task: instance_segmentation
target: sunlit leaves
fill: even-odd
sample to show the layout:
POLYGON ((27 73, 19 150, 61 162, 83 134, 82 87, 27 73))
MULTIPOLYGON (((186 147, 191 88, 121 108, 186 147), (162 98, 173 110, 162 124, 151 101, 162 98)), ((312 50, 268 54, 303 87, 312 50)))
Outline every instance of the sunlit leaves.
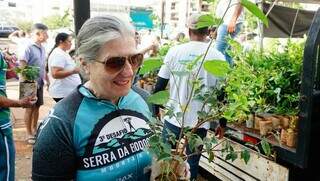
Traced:
POLYGON ((197 29, 208 27, 215 25, 215 22, 213 16, 209 14, 204 14, 206 15, 201 15, 199 18, 199 20, 196 26, 197 29))
POLYGON ((243 6, 255 16, 258 18, 268 27, 268 20, 264 13, 253 3, 248 0, 240 0, 241 5, 243 6))
POLYGON ((204 69, 207 71, 211 74, 217 77, 225 77, 226 75, 230 70, 229 64, 225 61, 221 60, 209 60, 211 61, 206 61, 204 64, 204 69))
POLYGON ((145 74, 153 71, 160 68, 163 63, 160 58, 151 58, 149 59, 148 59, 144 61, 142 66, 139 72, 139 74, 145 74))
POLYGON ((169 92, 166 90, 162 91, 160 91, 156 93, 149 96, 147 100, 150 103, 158 105, 162 105, 166 103, 167 103, 167 102, 169 98, 169 92))

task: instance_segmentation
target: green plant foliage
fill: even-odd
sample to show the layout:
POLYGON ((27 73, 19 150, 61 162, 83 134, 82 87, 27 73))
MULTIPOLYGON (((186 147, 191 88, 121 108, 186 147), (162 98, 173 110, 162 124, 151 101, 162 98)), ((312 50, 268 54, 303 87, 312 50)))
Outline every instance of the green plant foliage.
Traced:
POLYGON ((149 73, 156 70, 160 68, 163 63, 161 59, 162 58, 155 57, 157 58, 151 58, 144 60, 143 64, 139 72, 139 74, 144 74, 149 73))
POLYGON ((242 158, 245 162, 247 164, 250 158, 250 154, 248 150, 246 149, 244 150, 242 150, 241 153, 241 160, 242 158))
MULTIPOLYGON (((234 68, 226 77, 225 89, 226 97, 226 103, 223 109, 223 117, 227 119, 230 122, 236 121, 241 122, 245 121, 251 112, 264 113, 269 113, 285 115, 295 115, 298 113, 299 99, 299 92, 301 83, 300 75, 302 63, 303 47, 303 42, 288 42, 285 48, 284 52, 280 53, 272 49, 272 51, 266 51, 262 54, 254 50, 248 52, 244 52, 236 48, 231 51, 234 56, 235 64, 234 68)), ((238 46, 238 44, 233 45, 238 46)))
POLYGON ((227 160, 231 160, 232 162, 238 158, 238 156, 235 152, 231 152, 227 154, 225 159, 227 160))
POLYGON ((243 6, 254 15, 258 18, 268 27, 268 20, 267 18, 261 10, 253 3, 247 0, 240 0, 241 5, 243 6))
POLYGON ((158 105, 162 105, 166 103, 167 103, 167 102, 169 98, 169 92, 166 90, 162 91, 160 91, 156 93, 149 96, 147 101, 150 103, 158 105))
POLYGON ((160 46, 159 52, 159 56, 163 57, 166 56, 167 53, 169 49, 173 46, 173 42, 169 42, 171 43, 166 44, 161 47, 160 46))
POLYGON ((31 32, 31 28, 33 23, 31 22, 33 21, 23 20, 17 20, 15 21, 19 29, 20 29, 26 32, 31 32))
POLYGON ((202 28, 209 27, 213 26, 215 22, 214 21, 213 16, 209 14, 204 14, 206 15, 201 15, 199 18, 199 20, 197 24, 196 23, 196 28, 198 29, 202 28))
POLYGON ((261 141, 261 144, 263 151, 266 155, 266 156, 270 156, 271 154, 271 146, 270 145, 264 137, 261 141))
POLYGON ((230 70, 230 68, 228 62, 220 60, 209 60, 211 61, 206 61, 204 64, 204 69, 213 75, 217 77, 225 77, 226 75, 230 70))
POLYGON ((71 20, 70 16, 67 12, 62 16, 57 14, 46 17, 43 18, 43 23, 47 25, 49 29, 57 29, 66 27, 70 27, 71 25, 72 20, 71 20))
POLYGON ((26 66, 22 68, 18 67, 15 68, 15 72, 19 74, 21 74, 25 81, 35 82, 34 81, 39 77, 40 69, 39 67, 31 66, 26 66))
POLYGON ((189 142, 188 141, 190 148, 193 152, 198 151, 197 149, 200 148, 198 147, 204 144, 202 139, 197 135, 196 134, 192 134, 190 133, 188 137, 187 135, 189 142))
MULTIPOLYGON (((175 177, 176 168, 170 167, 171 161, 176 160, 182 162, 185 158, 194 154, 199 154, 203 152, 207 152, 209 156, 209 161, 213 160, 215 155, 214 152, 221 152, 226 155, 226 160, 234 160, 241 157, 247 164, 250 158, 250 154, 248 150, 239 151, 234 149, 227 139, 218 143, 215 137, 202 139, 195 133, 204 123, 216 120, 222 117, 228 117, 228 120, 240 119, 245 120, 249 112, 259 104, 263 105, 267 100, 259 94, 266 89, 260 87, 259 82, 263 82, 269 79, 259 78, 252 86, 249 81, 258 77, 253 65, 245 61, 247 57, 241 55, 242 47, 234 41, 233 44, 237 46, 236 50, 230 53, 242 64, 238 70, 230 71, 229 63, 219 60, 207 60, 205 56, 211 47, 207 48, 205 53, 191 61, 184 61, 185 70, 181 71, 175 71, 169 70, 174 80, 175 81, 181 78, 187 79, 188 86, 186 91, 188 92, 183 101, 179 100, 170 100, 170 103, 176 102, 173 104, 166 104, 165 107, 165 116, 176 119, 181 126, 181 131, 177 139, 171 132, 165 141, 161 137, 161 129, 159 129, 157 121, 152 121, 151 125, 154 135, 150 141, 150 152, 154 154, 156 158, 164 161, 161 170, 165 178, 171 174, 175 177), (201 109, 197 111, 197 120, 187 120, 194 121, 196 125, 192 128, 184 126, 186 119, 190 119, 187 116, 187 110, 193 109, 190 106, 195 100, 201 104, 201 109), (215 76, 220 78, 216 86, 212 87, 206 87, 200 73, 202 68, 215 76), (184 155, 187 143, 190 145, 191 150, 196 151, 190 155, 184 155), (168 142, 176 145, 176 149, 170 152, 168 142), (224 89, 226 90, 227 99, 220 98, 224 89), (203 145, 202 151, 196 148, 203 145), (227 76, 226 85, 222 83, 227 76), (251 96, 256 94, 259 96, 251 96)), ((149 97, 147 102, 159 105, 165 104, 169 99, 169 91, 162 91, 154 94, 149 97)), ((216 19, 211 15, 207 14, 201 16, 197 28, 209 27, 220 24, 221 20, 216 19)), ((263 13, 253 4, 245 0, 240 2, 265 23, 267 24, 267 20, 263 13)), ((142 68, 142 73, 146 73, 160 67, 160 63, 156 65, 153 61, 146 61, 142 68)), ((172 44, 168 44, 160 49, 159 56, 164 57, 168 51, 172 44)), ((180 86, 173 82, 177 92, 179 94, 180 90, 180 86)), ((277 93, 279 99, 282 89, 272 92, 277 93)), ((214 0, 210 0, 210 3, 214 3, 214 0)))

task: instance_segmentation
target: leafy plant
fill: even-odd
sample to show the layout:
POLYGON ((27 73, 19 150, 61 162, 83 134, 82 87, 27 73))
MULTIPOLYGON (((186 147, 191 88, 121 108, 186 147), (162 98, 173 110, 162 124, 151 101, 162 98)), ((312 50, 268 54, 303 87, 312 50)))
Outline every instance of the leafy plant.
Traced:
MULTIPOLYGON (((223 86, 219 85, 214 88, 206 87, 199 75, 200 71, 203 66, 205 70, 217 77, 223 78, 230 70, 227 62, 216 60, 206 60, 206 56, 212 44, 211 40, 204 54, 204 55, 199 56, 192 61, 184 64, 186 70, 182 71, 175 71, 170 70, 172 76, 174 80, 180 77, 188 76, 190 90, 188 95, 186 104, 178 103, 181 111, 175 112, 175 108, 165 104, 166 100, 170 100, 168 91, 162 91, 155 94, 150 97, 149 100, 152 104, 164 105, 166 111, 165 115, 169 117, 175 117, 178 122, 179 122, 181 131, 177 140, 175 135, 168 130, 164 130, 167 134, 163 140, 163 123, 158 119, 154 118, 150 120, 150 126, 153 132, 153 136, 149 140, 150 147, 149 148, 150 152, 153 153, 158 162, 163 163, 161 168, 162 178, 167 179, 177 178, 177 166, 191 155, 206 152, 208 153, 210 162, 214 159, 215 152, 226 152, 226 160, 230 160, 233 161, 239 157, 247 163, 250 157, 249 151, 245 150, 240 151, 233 148, 232 144, 225 140, 218 142, 215 137, 201 139, 195 132, 199 127, 205 123, 215 120, 223 115, 222 108, 224 104, 217 99, 220 94, 223 86), (197 112, 198 118, 195 123, 197 124, 192 128, 184 126, 187 109, 193 109, 189 107, 191 100, 196 100, 202 103, 201 109, 197 112), (193 151, 195 152, 190 155, 186 155, 185 150, 188 143, 193 151), (175 145, 175 149, 171 150, 171 145, 175 145), (202 151, 198 149, 204 147, 202 151), (227 144, 221 144, 225 142, 227 144)), ((265 23, 267 23, 266 19, 261 11, 252 3, 245 0, 241 0, 241 4, 265 23)), ((197 27, 203 27, 212 26, 214 22, 213 18, 209 15, 203 15, 197 27)), ((151 67, 151 62, 146 61, 145 65, 142 66, 143 70, 143 73, 151 72, 158 68, 159 64, 151 67)), ((178 91, 179 89, 179 85, 175 85, 178 91)), ((221 19, 218 24, 221 24, 221 19)))
POLYGON ((72 24, 72 19, 69 13, 69 9, 67 9, 64 13, 64 15, 63 16, 56 14, 45 17, 43 19, 44 24, 46 24, 47 25, 49 29, 57 29, 66 27, 70 27, 72 24))
POLYGON ((229 73, 226 79, 225 90, 227 97, 226 101, 227 103, 223 109, 225 110, 223 117, 227 119, 230 122, 241 122, 246 120, 251 112, 270 113, 286 115, 295 115, 298 113, 300 78, 303 50, 303 42, 292 43, 290 40, 285 47, 284 52, 280 53, 273 50, 271 51, 266 51, 262 54, 254 50, 244 53, 237 43, 231 42, 233 48, 230 53, 236 61, 236 64, 232 72, 229 73))
POLYGON ((33 21, 23 20, 19 20, 21 19, 15 21, 19 29, 20 29, 26 32, 31 32, 31 28, 33 23, 31 22, 33 21))
POLYGON ((39 77, 40 69, 39 67, 32 66, 28 66, 28 65, 22 68, 20 67, 16 67, 15 70, 16 73, 21 74, 21 75, 25 81, 30 82, 34 82, 39 77))

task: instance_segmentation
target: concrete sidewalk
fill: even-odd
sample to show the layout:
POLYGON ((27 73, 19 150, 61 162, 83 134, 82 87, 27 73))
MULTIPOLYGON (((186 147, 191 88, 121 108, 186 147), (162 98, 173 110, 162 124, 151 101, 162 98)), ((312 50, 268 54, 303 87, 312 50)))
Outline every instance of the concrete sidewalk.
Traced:
MULTIPOLYGON (((10 108, 13 125, 13 133, 15 142, 16 154, 16 164, 15 168, 16 172, 16 179, 14 180, 21 181, 27 181, 31 180, 32 156, 32 145, 26 143, 26 133, 25 124, 23 119, 24 115, 24 108, 10 108)), ((39 120, 41 120, 48 114, 49 110, 53 107, 55 103, 46 90, 44 90, 44 105, 40 107, 40 111, 39 120)), ((7 94, 10 99, 19 99, 19 82, 16 80, 7 80, 7 94)))

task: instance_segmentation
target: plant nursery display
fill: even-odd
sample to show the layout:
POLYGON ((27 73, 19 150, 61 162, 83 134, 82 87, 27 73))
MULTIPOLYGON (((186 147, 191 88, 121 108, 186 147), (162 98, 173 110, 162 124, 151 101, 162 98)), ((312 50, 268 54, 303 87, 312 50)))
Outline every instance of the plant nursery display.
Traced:
MULTIPOLYGON (((175 117, 181 126, 181 131, 177 140, 173 133, 167 130, 168 134, 167 139, 163 139, 162 131, 163 129, 163 122, 156 118, 150 119, 150 126, 153 133, 149 140, 149 149, 156 161, 160 163, 160 176, 156 179, 163 180, 184 180, 178 168, 185 160, 193 154, 199 154, 206 152, 209 156, 209 162, 213 161, 216 152, 222 152, 227 160, 233 161, 239 158, 243 159, 246 164, 249 160, 250 156, 249 151, 245 148, 242 150, 235 150, 227 139, 221 140, 217 140, 215 136, 207 137, 201 139, 195 132, 202 124, 219 119, 223 115, 222 108, 225 103, 218 101, 222 88, 223 83, 214 88, 205 87, 202 81, 198 76, 202 67, 208 72, 219 79, 222 83, 230 70, 229 65, 226 61, 216 60, 206 60, 205 58, 213 41, 211 40, 204 54, 191 61, 184 64, 186 70, 182 71, 170 71, 175 80, 178 77, 188 76, 190 92, 187 96, 187 103, 183 105, 179 104, 181 112, 174 112, 174 108, 165 104, 169 99, 169 93, 167 90, 158 92, 152 95, 148 99, 149 103, 160 105, 164 106, 166 116, 175 117), (187 110, 191 109, 190 104, 191 100, 196 100, 201 102, 202 106, 201 110, 197 112, 198 116, 197 123, 193 128, 184 126, 184 122, 189 118, 185 117, 187 110), (187 155, 185 151, 188 143, 194 153, 187 155), (175 145, 174 150, 170 145, 175 145)), ((254 4, 246 0, 241 0, 241 4, 248 10, 267 24, 267 19, 258 7, 254 4)), ((140 71, 143 73, 151 72, 160 67, 162 63, 150 63, 155 60, 146 60, 140 71)), ((209 27, 213 25, 213 18, 209 15, 201 15, 197 28, 209 27)), ((270 154, 270 148, 268 143, 262 139, 261 144, 266 154, 270 154)), ((175 87, 179 90, 179 84, 175 87)))

